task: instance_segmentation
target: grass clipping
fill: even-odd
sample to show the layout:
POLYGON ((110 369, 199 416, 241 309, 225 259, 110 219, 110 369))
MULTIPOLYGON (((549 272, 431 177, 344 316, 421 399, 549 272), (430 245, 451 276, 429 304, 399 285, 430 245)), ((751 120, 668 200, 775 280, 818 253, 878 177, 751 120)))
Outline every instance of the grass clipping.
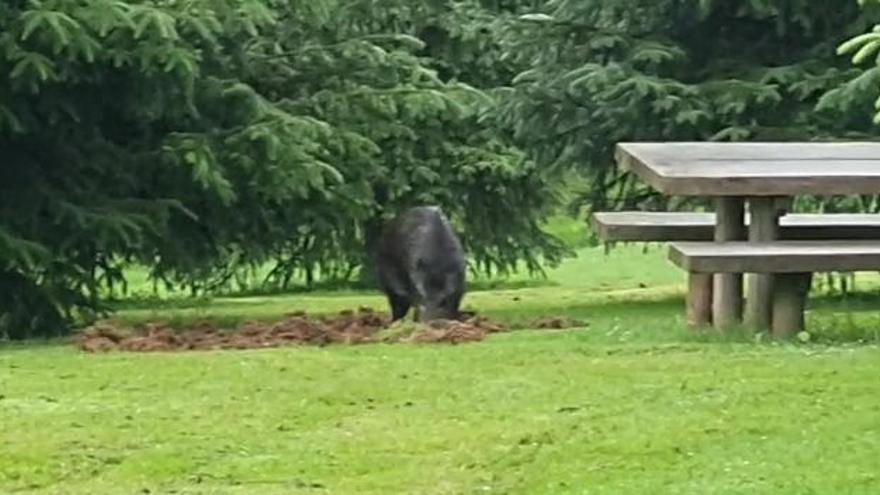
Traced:
POLYGON ((208 323, 202 323, 179 330, 163 324, 151 323, 138 330, 117 325, 111 322, 103 322, 85 329, 75 337, 75 344, 86 352, 126 351, 135 352, 265 348, 289 345, 313 345, 379 343, 445 343, 456 344, 482 340, 488 334, 506 331, 505 327, 484 317, 472 316, 462 320, 436 320, 425 324, 399 320, 392 325, 387 315, 378 313, 369 308, 361 308, 356 312, 348 310, 329 317, 311 318, 302 312, 292 314, 282 321, 273 323, 247 322, 232 330, 218 328, 208 323))

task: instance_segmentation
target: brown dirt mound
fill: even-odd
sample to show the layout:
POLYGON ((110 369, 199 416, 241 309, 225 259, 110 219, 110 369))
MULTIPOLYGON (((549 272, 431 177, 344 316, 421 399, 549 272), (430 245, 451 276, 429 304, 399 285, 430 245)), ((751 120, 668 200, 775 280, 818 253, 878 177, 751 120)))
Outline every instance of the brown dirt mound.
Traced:
POLYGON ((127 328, 104 322, 85 329, 76 336, 75 343, 86 352, 126 351, 143 352, 212 349, 242 349, 275 347, 287 345, 314 345, 374 343, 378 342, 449 343, 455 344, 482 340, 487 334, 505 331, 504 326, 487 318, 471 315, 461 321, 439 320, 424 324, 399 321, 392 326, 387 315, 378 313, 369 308, 362 307, 357 312, 346 310, 335 316, 312 319, 302 312, 292 313, 284 320, 272 323, 246 322, 234 330, 219 329, 205 322, 179 331, 167 325, 151 323, 138 330, 127 328))

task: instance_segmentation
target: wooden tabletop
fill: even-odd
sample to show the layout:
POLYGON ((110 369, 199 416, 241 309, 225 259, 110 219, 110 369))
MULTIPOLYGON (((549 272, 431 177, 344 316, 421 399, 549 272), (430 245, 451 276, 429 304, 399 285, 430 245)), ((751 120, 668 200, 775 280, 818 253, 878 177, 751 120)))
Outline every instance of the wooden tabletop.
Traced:
POLYGON ((659 191, 666 194, 692 196, 792 196, 800 194, 837 195, 880 193, 880 142, 732 143, 678 142, 658 143, 618 143, 615 156, 622 169, 632 171, 659 191))

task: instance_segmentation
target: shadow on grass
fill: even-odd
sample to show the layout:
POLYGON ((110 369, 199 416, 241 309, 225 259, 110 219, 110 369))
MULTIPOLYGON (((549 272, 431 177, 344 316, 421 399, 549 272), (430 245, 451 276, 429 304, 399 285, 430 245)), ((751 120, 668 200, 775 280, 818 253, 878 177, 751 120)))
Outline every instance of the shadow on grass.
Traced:
POLYGON ((691 330, 687 335, 690 340, 708 343, 712 342, 765 343, 772 345, 799 345, 880 344, 880 295, 875 292, 844 294, 820 294, 811 296, 807 304, 807 312, 805 316, 805 331, 788 339, 780 339, 765 331, 758 332, 742 325, 734 327, 722 332, 712 329, 691 330))
POLYGON ((819 295, 810 299, 806 316, 806 330, 801 334, 785 339, 780 339, 765 331, 757 331, 744 325, 738 325, 722 331, 711 328, 694 329, 687 326, 684 320, 684 299, 680 296, 670 296, 648 300, 618 301, 585 304, 571 309, 569 317, 587 319, 599 332, 617 329, 621 332, 631 331, 648 338, 644 340, 670 341, 713 344, 744 344, 793 345, 798 346, 856 344, 880 345, 880 295, 871 293, 844 295, 819 295))
POLYGON ((880 310, 880 292, 872 291, 861 292, 846 294, 819 294, 811 295, 808 304, 809 308, 815 309, 830 308, 844 308, 854 311, 873 311, 880 310))
POLYGON ((66 346, 70 344, 70 337, 53 337, 49 338, 37 338, 21 341, 16 341, 0 340, 0 357, 2 357, 2 353, 21 351, 31 351, 42 348, 50 349, 62 346, 66 346))

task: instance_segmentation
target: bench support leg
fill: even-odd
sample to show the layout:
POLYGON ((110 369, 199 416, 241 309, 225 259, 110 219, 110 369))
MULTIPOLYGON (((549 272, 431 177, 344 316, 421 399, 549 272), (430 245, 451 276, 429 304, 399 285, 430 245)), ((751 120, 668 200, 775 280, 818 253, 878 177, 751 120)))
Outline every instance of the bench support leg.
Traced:
MULTIPOLYGON (((772 322, 772 301, 774 274, 748 274, 745 316, 745 320, 747 325, 757 330, 769 330, 772 322)), ((778 206, 779 200, 773 197, 749 198, 750 223, 749 223, 749 242, 764 242, 776 240, 778 236, 779 212, 778 206)))
MULTIPOLYGON (((742 274, 728 273, 720 273, 714 275, 713 302, 713 323, 715 327, 721 329, 735 325, 741 322, 742 314, 742 274)), ((741 240, 745 238, 744 217, 744 200, 739 197, 724 197, 716 199, 716 216, 715 241, 724 241, 741 240)))
POLYGON ((688 276, 687 311, 687 321, 689 326, 694 328, 707 327, 711 325, 712 319, 712 298, 713 278, 713 274, 690 272, 688 276))
POLYGON ((774 293, 773 302, 772 329, 774 335, 778 337, 787 337, 804 330, 804 317, 805 303, 811 285, 812 273, 786 273, 777 275, 774 293))

